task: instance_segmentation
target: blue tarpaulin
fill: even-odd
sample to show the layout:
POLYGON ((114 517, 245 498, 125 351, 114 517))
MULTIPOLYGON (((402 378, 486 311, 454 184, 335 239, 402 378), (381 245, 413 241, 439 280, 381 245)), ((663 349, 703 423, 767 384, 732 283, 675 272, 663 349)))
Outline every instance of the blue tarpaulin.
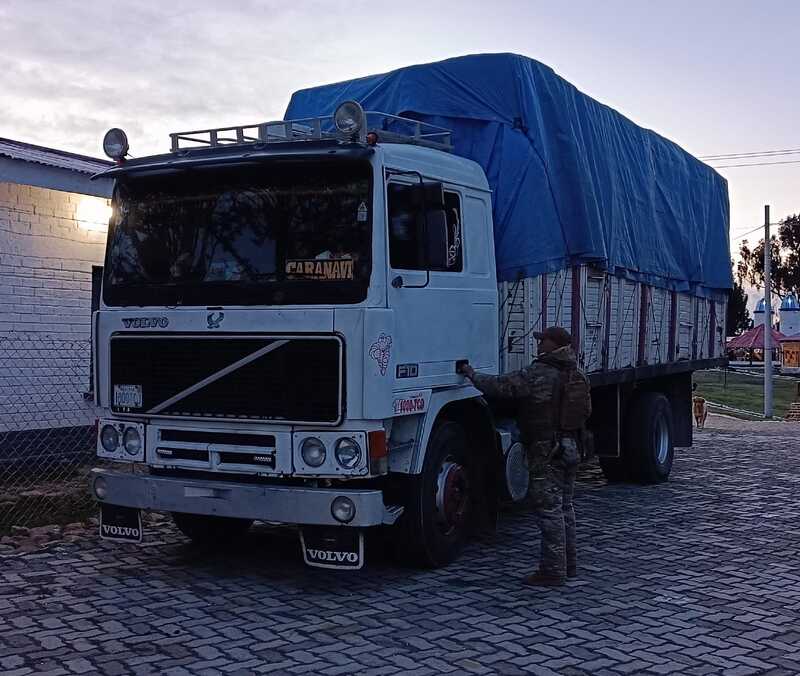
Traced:
POLYGON ((488 54, 459 57, 435 63, 406 67, 387 73, 298 91, 292 96, 285 119, 329 115, 344 99, 358 100, 365 109, 406 116, 452 129, 454 152, 482 165, 492 191, 498 277, 505 282, 589 261, 621 275, 660 286, 705 294, 731 287, 727 182, 717 172, 660 135, 635 124, 617 112, 582 93, 547 66, 515 54, 488 54))

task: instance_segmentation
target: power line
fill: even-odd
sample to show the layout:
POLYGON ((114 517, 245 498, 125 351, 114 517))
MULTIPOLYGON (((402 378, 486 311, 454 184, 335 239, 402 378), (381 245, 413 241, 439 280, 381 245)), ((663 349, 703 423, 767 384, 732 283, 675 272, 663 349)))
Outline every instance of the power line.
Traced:
POLYGON ((800 160, 790 160, 788 161, 767 162, 749 163, 738 164, 716 165, 711 165, 714 169, 727 168, 761 166, 781 165, 792 164, 800 164, 800 160))
MULTIPOLYGON (((765 225, 760 225, 746 232, 731 239, 731 241, 735 241, 742 238, 759 231, 763 231, 765 225)), ((770 223, 769 226, 780 226, 784 223, 779 222, 777 223, 770 223)))
POLYGON ((790 149, 785 149, 758 151, 735 153, 730 153, 713 155, 699 156, 698 159, 705 160, 712 160, 731 159, 743 157, 763 156, 800 153, 800 148, 788 148, 790 149))

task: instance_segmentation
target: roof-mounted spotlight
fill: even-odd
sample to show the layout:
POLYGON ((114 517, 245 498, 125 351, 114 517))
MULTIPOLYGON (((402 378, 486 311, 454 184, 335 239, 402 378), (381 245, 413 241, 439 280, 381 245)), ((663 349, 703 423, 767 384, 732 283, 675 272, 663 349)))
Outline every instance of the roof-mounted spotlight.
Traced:
POLYGON ((333 117, 335 126, 339 132, 353 139, 360 138, 363 140, 365 129, 366 117, 363 109, 359 103, 355 101, 349 100, 340 104, 336 109, 333 117))
POLYGON ((122 162, 127 154, 129 149, 129 145, 127 137, 124 131, 118 128, 113 128, 106 132, 103 141, 103 148, 106 155, 117 162, 122 162))

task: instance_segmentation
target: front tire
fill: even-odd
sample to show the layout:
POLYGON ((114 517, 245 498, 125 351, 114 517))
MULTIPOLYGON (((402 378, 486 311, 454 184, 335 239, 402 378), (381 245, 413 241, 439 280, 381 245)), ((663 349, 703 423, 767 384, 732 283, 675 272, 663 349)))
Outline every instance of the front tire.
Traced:
POLYGON ((254 520, 204 515, 172 512, 173 522, 183 534, 190 538, 193 544, 204 546, 227 544, 244 535, 252 524, 254 520))
POLYGON ((443 421, 435 426, 429 441, 422 473, 412 478, 407 505, 399 525, 402 534, 397 552, 402 560, 412 565, 430 568, 445 566, 455 560, 461 552, 467 539, 474 511, 473 489, 476 483, 471 475, 469 448, 466 432, 460 424, 450 421, 443 421))
POLYGON ((657 392, 643 392, 633 403, 628 412, 626 443, 626 455, 634 479, 642 483, 649 484, 661 483, 668 480, 674 460, 673 431, 673 422, 671 405, 666 396, 657 392))

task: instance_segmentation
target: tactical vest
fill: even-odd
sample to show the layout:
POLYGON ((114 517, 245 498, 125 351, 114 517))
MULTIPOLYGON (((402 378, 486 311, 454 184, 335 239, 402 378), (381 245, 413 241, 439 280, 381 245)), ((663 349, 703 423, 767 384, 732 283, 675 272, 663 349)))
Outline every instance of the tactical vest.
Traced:
POLYGON ((561 380, 558 424, 560 433, 573 433, 584 429, 592 410, 591 405, 590 386, 587 378, 583 372, 576 368, 560 371, 561 380))

